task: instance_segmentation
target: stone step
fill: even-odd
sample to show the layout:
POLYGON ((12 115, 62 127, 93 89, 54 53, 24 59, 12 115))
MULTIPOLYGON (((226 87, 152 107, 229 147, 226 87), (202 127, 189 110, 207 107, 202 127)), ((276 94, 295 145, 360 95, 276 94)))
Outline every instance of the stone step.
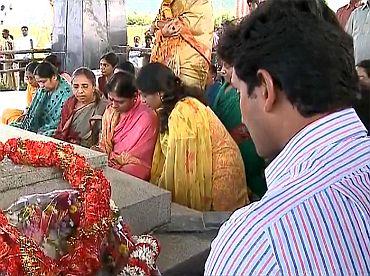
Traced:
POLYGON ((222 224, 229 218, 232 212, 217 212, 213 211, 209 212, 202 212, 192 209, 186 207, 172 202, 171 207, 171 219, 169 223, 157 229, 157 232, 161 233, 176 232, 206 232, 210 230, 215 230, 219 229, 222 224))
MULTIPOLYGON (((5 158, 0 164, 0 193, 2 193, 12 189, 23 187, 28 185, 32 185, 38 182, 61 178, 61 174, 56 168, 36 168, 29 166, 15 166, 9 159, 5 158)), ((8 139, 21 137, 23 139, 30 139, 40 141, 51 141, 60 143, 61 141, 48 137, 40 135, 9 126, 0 124, 0 141, 5 143, 8 139)), ((107 157, 105 154, 94 151, 78 146, 74 145, 76 152, 86 157, 89 162, 93 167, 102 168, 107 166, 107 157)))
POLYGON ((184 276, 188 275, 190 276, 203 275, 204 271, 204 265, 209 253, 210 244, 217 234, 217 229, 200 233, 154 233, 154 236, 159 239, 161 247, 161 253, 158 260, 158 267, 163 276, 170 276, 179 275, 184 276))
POLYGON ((147 182, 132 176, 113 169, 108 167, 107 166, 104 170, 105 175, 111 184, 112 194, 112 198, 120 208, 122 215, 130 225, 134 233, 137 234, 145 233, 157 227, 165 224, 170 221, 171 205, 171 193, 155 186, 147 182))

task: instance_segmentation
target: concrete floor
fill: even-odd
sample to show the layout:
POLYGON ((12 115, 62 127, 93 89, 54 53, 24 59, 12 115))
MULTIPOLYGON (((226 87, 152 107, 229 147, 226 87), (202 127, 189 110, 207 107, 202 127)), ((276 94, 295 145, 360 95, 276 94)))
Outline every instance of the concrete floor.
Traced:
POLYGON ((163 233, 159 234, 157 233, 152 234, 160 241, 161 247, 161 252, 157 264, 163 276, 188 276, 200 276, 204 274, 204 266, 209 253, 210 244, 217 234, 218 231, 214 230, 201 233, 163 233))

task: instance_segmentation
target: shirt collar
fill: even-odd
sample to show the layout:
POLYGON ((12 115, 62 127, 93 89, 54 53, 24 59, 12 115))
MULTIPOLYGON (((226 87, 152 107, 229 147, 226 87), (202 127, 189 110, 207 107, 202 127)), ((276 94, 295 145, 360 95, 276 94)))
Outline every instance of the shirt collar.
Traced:
POLYGON ((356 8, 362 5, 362 2, 361 1, 355 2, 356 1, 351 1, 345 6, 345 10, 346 8, 347 10, 351 8, 352 7, 356 7, 356 8))
POLYGON ((362 10, 364 10, 368 8, 370 8, 370 0, 369 0, 365 2, 362 7, 362 10))
POLYGON ((306 159, 307 159, 307 154, 311 153, 314 149, 321 148, 340 141, 355 137, 366 137, 367 131, 354 110, 351 108, 330 114, 314 122, 307 126, 299 132, 291 139, 280 153, 268 166, 265 171, 266 179, 268 188, 271 189, 277 183, 281 176, 285 175, 292 167, 306 159))

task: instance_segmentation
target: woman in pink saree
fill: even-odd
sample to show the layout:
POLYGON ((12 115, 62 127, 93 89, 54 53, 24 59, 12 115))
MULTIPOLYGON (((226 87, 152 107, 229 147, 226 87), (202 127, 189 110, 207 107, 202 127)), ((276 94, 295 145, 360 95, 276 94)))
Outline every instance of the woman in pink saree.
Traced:
POLYGON ((107 84, 106 89, 108 93, 108 98, 111 103, 107 108, 103 116, 102 123, 102 133, 99 145, 99 149, 108 154, 110 166, 121 171, 144 180, 149 180, 153 155, 158 133, 158 121, 155 112, 141 102, 137 89, 134 83, 134 76, 127 72, 117 72, 110 80, 107 84))

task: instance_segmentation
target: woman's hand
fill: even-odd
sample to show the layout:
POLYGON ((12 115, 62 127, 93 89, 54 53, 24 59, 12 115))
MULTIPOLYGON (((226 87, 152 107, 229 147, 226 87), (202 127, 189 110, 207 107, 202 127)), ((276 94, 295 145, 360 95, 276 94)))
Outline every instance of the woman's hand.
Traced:
POLYGON ((162 33, 164 37, 170 37, 179 35, 181 31, 181 24, 177 23, 179 22, 175 20, 171 20, 169 21, 163 25, 162 29, 162 33))
POLYGON ((93 146, 89 149, 103 153, 105 153, 103 149, 102 149, 97 145, 95 145, 93 146))
POLYGON ((120 166, 121 166, 118 162, 117 157, 120 155, 115 154, 117 153, 112 152, 109 158, 108 163, 109 167, 111 167, 115 169, 119 170, 120 166))

